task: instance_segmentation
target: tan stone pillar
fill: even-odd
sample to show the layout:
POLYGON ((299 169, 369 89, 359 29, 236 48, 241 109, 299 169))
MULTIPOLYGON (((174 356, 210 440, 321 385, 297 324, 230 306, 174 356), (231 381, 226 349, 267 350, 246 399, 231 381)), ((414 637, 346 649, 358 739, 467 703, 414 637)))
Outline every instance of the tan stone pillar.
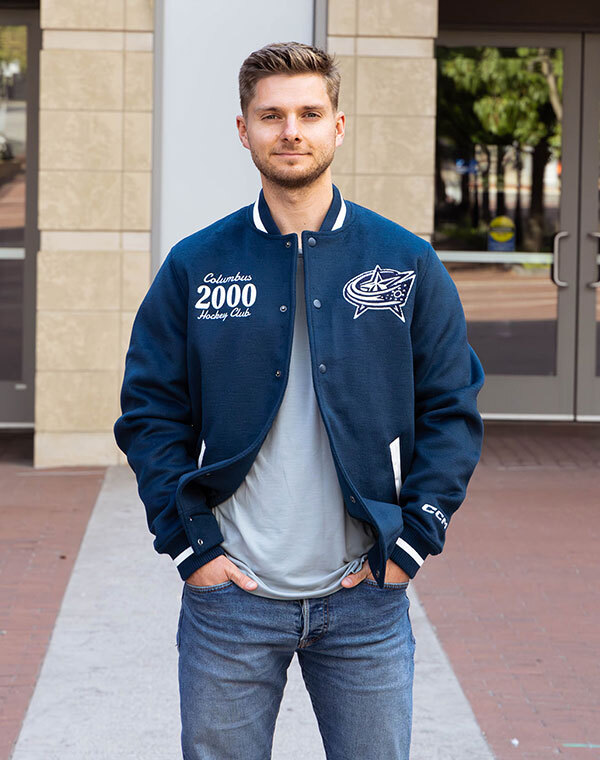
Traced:
POLYGON ((433 232, 436 86, 436 63, 434 55, 434 41, 437 34, 437 0, 328 0, 328 51, 335 53, 341 65, 342 79, 340 108, 347 114, 348 126, 345 142, 338 151, 332 168, 334 180, 345 196, 390 218, 430 241, 433 232))
POLYGON ((41 0, 41 15, 39 224, 41 237, 37 271, 37 313, 34 466, 109 465, 124 460, 113 439, 112 427, 119 413, 119 389, 133 316, 150 282, 150 248, 153 10, 153 0, 41 0))

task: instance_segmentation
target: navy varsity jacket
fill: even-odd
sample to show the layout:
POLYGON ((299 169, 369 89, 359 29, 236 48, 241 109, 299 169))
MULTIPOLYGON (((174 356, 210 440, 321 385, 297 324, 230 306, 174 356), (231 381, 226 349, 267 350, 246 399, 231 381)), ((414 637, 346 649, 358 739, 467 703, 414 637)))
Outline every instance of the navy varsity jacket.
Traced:
POLYGON ((296 293, 297 235, 280 235, 261 191, 257 201, 180 240, 169 251, 138 310, 133 325, 121 393, 122 414, 113 426, 116 440, 135 473, 156 551, 171 555, 183 579, 221 553, 223 538, 211 508, 230 497, 244 480, 277 413, 285 391, 290 360, 296 298, 305 297, 314 388, 348 513, 372 526, 377 539, 367 556, 378 585, 383 586, 388 557, 413 577, 428 555, 441 553, 450 519, 464 499, 467 485, 480 455, 483 425, 475 401, 484 379, 481 364, 468 342, 464 315, 455 285, 431 245, 407 229, 355 203, 345 201, 333 185, 333 200, 320 230, 302 232, 306 292, 296 293))

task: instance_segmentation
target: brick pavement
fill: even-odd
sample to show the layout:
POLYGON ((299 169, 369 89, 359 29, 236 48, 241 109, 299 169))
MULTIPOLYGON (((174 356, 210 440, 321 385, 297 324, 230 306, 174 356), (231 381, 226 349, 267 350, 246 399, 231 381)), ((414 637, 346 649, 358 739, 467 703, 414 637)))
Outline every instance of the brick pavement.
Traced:
POLYGON ((33 432, 1 431, 0 436, 0 760, 9 760, 32 694, 79 547, 106 471, 104 467, 33 469, 33 432))
POLYGON ((467 500, 452 519, 443 554, 427 559, 413 583, 497 760, 518 758, 530 760, 554 757, 593 760, 600 758, 600 639, 599 515, 600 425, 543 424, 487 422, 483 456, 471 482, 467 500))
MULTIPOLYGON (((551 757, 600 759, 600 741, 600 584, 598 576, 598 473, 600 469, 600 425, 487 423, 483 457, 470 486, 468 499, 450 523, 446 548, 440 557, 429 557, 415 579, 416 590, 476 716, 498 760, 517 758, 531 760, 551 757)), ((72 567, 105 472, 104 468, 32 470, 30 443, 25 436, 8 448, 0 439, 0 517, 2 537, 0 608, 0 682, 0 760, 7 760, 28 704, 72 567)), ((441 746, 436 756, 443 760, 451 755, 441 746)))

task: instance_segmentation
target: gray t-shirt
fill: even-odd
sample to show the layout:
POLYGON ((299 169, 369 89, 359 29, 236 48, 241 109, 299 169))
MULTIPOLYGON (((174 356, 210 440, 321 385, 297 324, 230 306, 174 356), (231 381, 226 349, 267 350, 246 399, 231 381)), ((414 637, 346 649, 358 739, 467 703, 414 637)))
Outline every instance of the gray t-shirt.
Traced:
POLYGON ((232 496, 213 509, 224 539, 221 546, 231 561, 258 584, 257 590, 247 592, 276 599, 295 599, 328 595, 342 588, 341 581, 347 574, 357 572, 363 565, 367 552, 375 542, 375 535, 370 525, 349 515, 345 507, 328 440, 313 387, 306 317, 303 257, 298 255, 296 287, 296 310, 289 377, 283 400, 272 425, 245 479, 232 496))

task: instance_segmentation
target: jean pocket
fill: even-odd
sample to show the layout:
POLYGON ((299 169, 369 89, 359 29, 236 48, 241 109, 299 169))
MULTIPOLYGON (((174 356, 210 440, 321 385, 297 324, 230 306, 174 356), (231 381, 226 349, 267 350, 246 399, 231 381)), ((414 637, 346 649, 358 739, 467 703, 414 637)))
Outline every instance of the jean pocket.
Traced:
POLYGON ((212 585, 204 586, 198 586, 184 581, 184 589, 192 591, 195 593, 207 593, 224 589, 236 584, 231 580, 227 580, 227 581, 212 585))
MULTIPOLYGON (((405 590, 408 588, 410 581, 395 583, 389 582, 385 582, 382 590, 388 589, 405 590)), ((379 588, 378 584, 374 579, 366 578, 361 582, 373 587, 379 588)))

